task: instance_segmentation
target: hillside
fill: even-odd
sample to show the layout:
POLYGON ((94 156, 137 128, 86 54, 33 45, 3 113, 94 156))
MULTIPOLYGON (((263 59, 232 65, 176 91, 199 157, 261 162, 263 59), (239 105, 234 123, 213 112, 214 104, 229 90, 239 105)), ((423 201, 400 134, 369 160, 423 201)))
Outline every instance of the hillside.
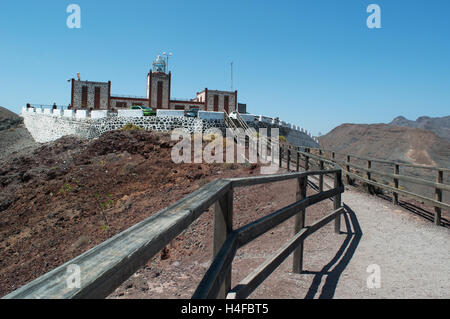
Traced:
POLYGON ((389 125, 392 125, 405 127, 420 128, 433 132, 440 137, 450 142, 450 116, 434 118, 432 118, 425 116, 420 117, 415 121, 409 120, 402 116, 399 116, 389 123, 389 125))
POLYGON ((332 149, 338 152, 346 153, 388 160, 398 161, 422 165, 450 167, 450 143, 431 132, 423 129, 415 128, 394 126, 383 124, 374 124, 370 125, 362 124, 343 124, 325 135, 319 138, 321 146, 326 149, 332 149))
MULTIPOLYGON (((258 165, 222 164, 177 164, 172 161, 171 150, 175 143, 168 134, 137 130, 133 131, 113 131, 105 133, 98 139, 84 140, 71 136, 64 137, 54 142, 43 144, 27 154, 16 157, 13 153, 0 166, 0 296, 45 273, 173 203, 212 180, 218 178, 245 176, 258 173, 258 165)), ((200 238, 194 237, 181 242, 187 248, 193 240, 197 246, 203 243, 200 238)), ((181 248, 178 253, 188 255, 192 252, 181 248)))
POLYGON ((5 108, 0 106, 0 131, 16 127, 20 124, 22 123, 22 119, 15 113, 5 108))
POLYGON ((23 119, 15 113, 10 111, 6 108, 0 107, 0 160, 4 160, 12 154, 17 156, 26 154, 36 148, 38 144, 35 142, 30 134, 23 124, 23 119))
MULTIPOLYGON (((413 164, 440 167, 450 167, 450 142, 439 137, 432 132, 418 128, 405 127, 382 124, 374 124, 370 125, 362 124, 343 124, 319 139, 322 148, 330 150, 334 150, 339 153, 352 154, 363 157, 367 157, 413 164)), ((436 179, 435 172, 424 169, 403 168, 399 173, 426 179, 433 181, 436 179)), ((430 197, 434 196, 434 189, 428 187, 401 181, 400 186, 410 191, 430 197)), ((392 173, 393 167, 389 165, 384 165, 377 163, 373 163, 372 168, 392 173)), ((444 202, 450 202, 450 194, 444 191, 443 196, 444 202)), ((363 161, 352 159, 358 164, 362 166, 367 164, 363 161)), ((450 183, 450 176, 446 175, 444 178, 446 183, 450 183)), ((377 179, 382 180, 386 178, 378 176, 377 179)))

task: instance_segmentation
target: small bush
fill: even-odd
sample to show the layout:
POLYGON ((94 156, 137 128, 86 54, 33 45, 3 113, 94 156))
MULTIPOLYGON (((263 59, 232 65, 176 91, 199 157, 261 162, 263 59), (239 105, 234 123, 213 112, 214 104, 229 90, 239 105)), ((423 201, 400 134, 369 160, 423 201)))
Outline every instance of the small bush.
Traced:
POLYGON ((144 129, 132 123, 129 123, 127 124, 121 128, 121 131, 129 131, 142 130, 144 129))

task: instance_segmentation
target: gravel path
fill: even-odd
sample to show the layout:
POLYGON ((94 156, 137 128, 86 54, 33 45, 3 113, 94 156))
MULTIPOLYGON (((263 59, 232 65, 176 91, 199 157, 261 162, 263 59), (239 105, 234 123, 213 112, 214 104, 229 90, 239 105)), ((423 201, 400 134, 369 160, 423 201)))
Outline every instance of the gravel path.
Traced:
POLYGON ((354 254, 344 272, 345 279, 337 287, 335 297, 342 298, 450 298, 450 230, 443 227, 437 227, 432 223, 408 212, 376 197, 355 191, 347 191, 343 196, 343 201, 347 206, 352 222, 352 232, 356 233, 353 240, 360 240, 354 254), (381 288, 369 289, 365 283, 369 274, 366 267, 372 264, 377 264, 380 268, 381 288))
MULTIPOLYGON (((304 297, 309 298, 450 298, 450 229, 438 226, 409 212, 371 195, 349 188, 342 197, 347 211, 342 222, 341 235, 337 236, 330 232, 320 241, 309 240, 304 275, 289 274, 291 280, 295 280, 300 287, 309 287, 304 297), (373 268, 368 272, 369 265, 378 265, 380 272, 380 287, 368 288, 367 279, 373 272, 373 268)), ((303 298, 303 291, 299 291, 299 298, 303 298)))

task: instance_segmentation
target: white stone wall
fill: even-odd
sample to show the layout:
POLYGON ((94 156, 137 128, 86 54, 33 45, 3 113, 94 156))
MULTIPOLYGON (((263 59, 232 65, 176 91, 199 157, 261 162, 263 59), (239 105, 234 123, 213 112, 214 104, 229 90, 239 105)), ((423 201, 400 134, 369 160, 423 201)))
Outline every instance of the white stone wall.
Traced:
POLYGON ((106 118, 108 115, 108 110, 94 110, 92 111, 91 111, 90 115, 92 119, 106 118))
POLYGON ((43 143, 50 142, 67 135, 74 135, 78 137, 87 139, 97 137, 108 131, 120 129, 127 124, 131 123, 139 126, 147 130, 167 132, 177 128, 182 128, 191 133, 200 132, 213 126, 213 123, 193 118, 182 118, 170 116, 162 117, 151 116, 143 117, 126 117, 114 115, 104 118, 97 119, 87 118, 76 118, 58 117, 31 112, 23 112, 24 124, 36 142, 43 143))
POLYGON ((89 114, 89 111, 87 110, 76 110, 75 114, 75 118, 80 119, 84 119, 88 118, 89 114))
POLYGON ((96 136, 92 131, 90 123, 87 121, 83 121, 62 117, 57 117, 40 114, 33 114, 29 112, 23 116, 25 125, 28 130, 36 142, 43 143, 50 142, 67 135, 74 135, 83 138, 92 138, 96 136))
MULTIPOLYGON (((187 131, 192 133, 197 132, 203 132, 208 129, 213 128, 225 129, 224 114, 220 112, 210 112, 200 111, 198 115, 202 118, 188 118, 180 116, 173 116, 175 111, 166 110, 163 114, 161 110, 158 116, 139 116, 135 112, 143 112, 140 110, 123 110, 117 114, 110 114, 106 117, 98 117, 105 115, 108 111, 92 111, 90 115, 85 111, 79 110, 74 114, 73 110, 65 110, 64 114, 60 113, 44 114, 42 109, 30 109, 26 110, 21 110, 25 125, 35 140, 41 143, 53 141, 63 136, 70 135, 75 135, 81 138, 93 138, 99 136, 105 132, 122 128, 126 124, 131 123, 148 130, 163 131, 170 131, 176 128, 183 128, 187 131)), ((288 141, 294 145, 306 147, 318 147, 319 145, 316 139, 312 138, 310 133, 305 130, 295 126, 289 127, 285 125, 271 124, 265 123, 268 121, 260 121, 260 116, 250 115, 246 117, 248 125, 255 128, 270 128, 274 127, 280 129, 280 135, 285 136, 288 141)))
POLYGON ((64 110, 63 115, 65 117, 71 118, 74 117, 75 112, 73 111, 75 110, 64 110))
POLYGON ((217 112, 203 111, 199 111, 198 116, 200 119, 209 120, 220 120, 224 121, 224 112, 217 112))
POLYGON ((143 117, 143 111, 141 110, 118 110, 118 116, 121 117, 130 118, 139 117, 143 117))
POLYGON ((160 117, 168 116, 171 117, 184 117, 185 110, 167 110, 159 109, 155 112, 157 112, 157 116, 160 117))

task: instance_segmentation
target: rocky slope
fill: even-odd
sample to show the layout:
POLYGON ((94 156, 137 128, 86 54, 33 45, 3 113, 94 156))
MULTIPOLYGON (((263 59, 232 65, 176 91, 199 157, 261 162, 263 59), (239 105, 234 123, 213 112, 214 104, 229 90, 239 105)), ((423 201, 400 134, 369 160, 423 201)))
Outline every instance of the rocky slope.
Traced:
MULTIPOLYGON (((348 154, 352 154, 363 157, 368 157, 391 161, 395 161, 419 165, 450 168, 450 142, 446 141, 430 131, 418 128, 414 128, 381 124, 343 124, 319 139, 321 145, 324 149, 333 150, 340 153, 348 154)), ((425 169, 409 168, 401 167, 400 174, 427 179, 434 182, 436 178, 436 172, 425 169)), ((428 187, 401 181, 399 186, 413 192, 430 197, 434 197, 434 189, 428 187)), ((390 173, 394 173, 392 165, 386 165, 378 163, 372 163, 372 168, 390 173)), ((450 202, 450 194, 444 191, 443 196, 444 202, 450 202)), ((352 160, 357 164, 365 167, 368 163, 355 159, 352 160)), ((444 173, 444 181, 450 184, 450 176, 444 173)), ((384 180, 384 177, 376 176, 380 180, 384 180)), ((392 182, 391 179, 386 182, 392 182)))
POLYGON ((389 125, 400 126, 407 127, 420 128, 433 132, 440 137, 450 142, 450 116, 432 118, 425 116, 420 117, 415 121, 409 120, 402 116, 399 116, 389 123, 389 125))
MULTIPOLYGON (((109 132, 94 140, 82 140, 75 137, 65 137, 51 143, 44 144, 28 154, 10 158, 0 163, 0 296, 45 273, 173 203, 215 178, 243 176, 259 173, 258 165, 218 164, 175 164, 171 158, 172 146, 176 143, 170 140, 170 135, 138 130, 134 131, 115 131, 109 132)), ((197 247, 202 244, 202 239, 194 237, 188 240, 196 242, 183 242, 183 247, 197 247)), ((189 254, 190 248, 186 248, 179 254, 189 254)))
POLYGON ((319 138, 321 146, 326 149, 332 149, 339 152, 363 156, 423 165, 449 167, 450 165, 450 143, 433 133, 423 129, 406 127, 402 127, 383 124, 343 124, 325 135, 319 138))
POLYGON ((0 107, 0 160, 4 160, 12 154, 19 155, 23 155, 37 147, 38 144, 35 142, 30 134, 23 124, 23 120, 21 117, 5 108, 0 107))
POLYGON ((0 106, 0 131, 16 127, 22 123, 22 118, 16 114, 17 113, 12 112, 5 108, 0 106))

